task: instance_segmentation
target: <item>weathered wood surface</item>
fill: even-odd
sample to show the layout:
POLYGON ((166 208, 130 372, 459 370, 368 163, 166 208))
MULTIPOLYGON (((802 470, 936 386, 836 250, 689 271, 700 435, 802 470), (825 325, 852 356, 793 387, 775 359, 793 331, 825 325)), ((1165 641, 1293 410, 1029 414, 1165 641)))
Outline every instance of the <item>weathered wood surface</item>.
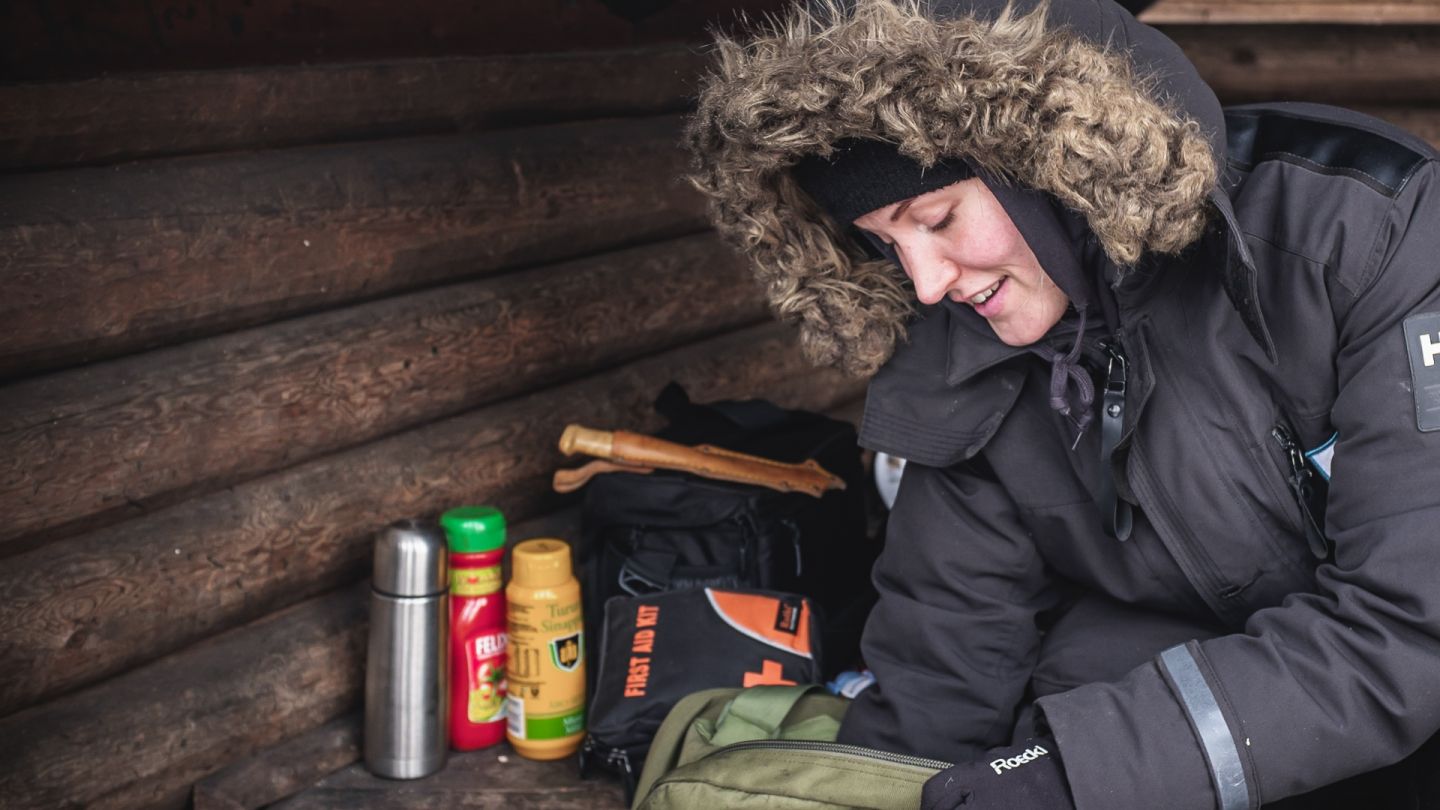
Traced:
MULTIPOLYGON (((0 169, 111 161, 163 155, 477 129, 587 117, 653 113, 682 108, 706 59, 696 47, 671 46, 629 51, 422 60, 112 76, 66 83, 17 83, 0 86, 0 169)), ((1141 19, 1175 29, 1175 36, 1191 37, 1181 30, 1197 23, 1249 25, 1247 43, 1236 43, 1240 61, 1291 38, 1284 28, 1253 26, 1254 22, 1440 24, 1440 3, 1209 3, 1163 2, 1146 10, 1141 19)), ((1370 42, 1408 38, 1394 25, 1365 35, 1370 42)), ((1338 53, 1355 52, 1358 66, 1385 67, 1354 44, 1338 53)), ((1255 73, 1259 95, 1271 81, 1266 73, 1255 73)))
POLYGON ((1182 48, 1224 103, 1278 100, 1304 100, 1343 104, 1419 104, 1440 101, 1440 26, 1364 26, 1166 25, 1161 29, 1182 48))
POLYGON ((193 792, 193 810, 253 810, 278 801, 301 791, 328 775, 360 759, 363 717, 362 712, 349 714, 258 753, 252 757, 230 764, 196 783, 193 792))
POLYGON ((37 706, 0 720, 0 793, 7 808, 183 808, 193 782, 226 764, 353 710, 362 693, 368 585, 361 584, 334 591, 58 701, 37 706))
POLYGON ((33 533, 50 534, 143 512, 166 502, 281 467, 632 357, 765 319, 766 306, 743 261, 711 235, 701 235, 402 296, 14 383, 0 391, 0 497, 0 544, 33 533))
POLYGON ((7 558, 0 567, 0 658, 6 662, 7 677, 0 681, 0 714, 96 681, 363 574, 373 529, 401 516, 429 514, 459 503, 486 502, 520 518, 546 510, 549 476, 561 461, 555 442, 568 421, 654 429, 653 398, 669 379, 679 380, 699 400, 762 395, 783 405, 822 409, 858 397, 865 383, 808 367, 787 327, 766 325, 687 346, 561 386, 500 403, 291 468, 103 529, 7 558))
POLYGON ((705 60, 696 48, 673 46, 639 50, 340 64, 109 76, 66 83, 0 83, 0 170, 108 162, 172 155, 486 129, 598 117, 652 114, 682 109, 705 60))
POLYGON ((1354 109, 1370 114, 1396 125, 1440 148, 1440 107, 1407 107, 1354 105, 1354 109))
POLYGON ((673 116, 506 130, 478 135, 406 139, 158 161, 0 177, 0 322, 0 378, 101 359, 395 292, 697 231, 705 226, 700 196, 677 179, 686 166, 673 116))
MULTIPOLYGON (((558 538, 572 543, 579 537, 580 515, 578 503, 572 503, 572 499, 560 499, 571 505, 536 516, 509 523, 506 532, 507 548, 525 540, 537 538, 558 538)), ((509 561, 507 556, 505 562, 507 566, 509 561)))
POLYGON ((423 779, 400 783, 371 776, 360 764, 352 765, 277 806, 275 810, 421 810, 454 808, 548 810, 559 807, 568 810, 625 810, 623 790, 614 778, 579 779, 575 756, 554 762, 535 762, 519 757, 507 743, 494 748, 461 754, 453 752, 443 770, 423 779))
POLYGON ((1287 0, 1160 0, 1147 8, 1138 16, 1142 21, 1152 24, 1197 23, 1247 23, 1285 24, 1326 23, 1370 24, 1440 24, 1440 4, 1433 0, 1386 0, 1379 2, 1364 0, 1304 0, 1298 3, 1287 0))
POLYGON ((334 62, 445 55, 483 55, 627 48, 665 43, 706 41, 707 26, 731 26, 742 11, 755 15, 782 8, 783 0, 687 0, 683 2, 581 2, 574 0, 532 0, 522 3, 493 2, 457 3, 446 0, 412 0, 404 4, 359 2, 352 0, 219 0, 148 0, 143 4, 85 2, 81 0, 14 0, 5 4, 4 26, 0 26, 0 79, 14 80, 146 70, 211 69, 237 66, 334 62))

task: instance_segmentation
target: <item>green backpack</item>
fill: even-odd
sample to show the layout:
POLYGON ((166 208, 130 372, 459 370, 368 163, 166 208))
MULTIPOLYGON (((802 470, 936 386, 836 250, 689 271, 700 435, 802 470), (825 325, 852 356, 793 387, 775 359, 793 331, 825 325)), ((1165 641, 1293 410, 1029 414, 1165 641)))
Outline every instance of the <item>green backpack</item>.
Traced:
POLYGON ((712 689, 688 695, 673 708, 657 732, 639 780, 632 810, 685 810, 732 807, 785 810, 819 810, 823 808, 871 808, 875 810, 913 810, 919 807, 924 781, 951 764, 833 742, 849 700, 826 693, 822 687, 814 685, 712 689))

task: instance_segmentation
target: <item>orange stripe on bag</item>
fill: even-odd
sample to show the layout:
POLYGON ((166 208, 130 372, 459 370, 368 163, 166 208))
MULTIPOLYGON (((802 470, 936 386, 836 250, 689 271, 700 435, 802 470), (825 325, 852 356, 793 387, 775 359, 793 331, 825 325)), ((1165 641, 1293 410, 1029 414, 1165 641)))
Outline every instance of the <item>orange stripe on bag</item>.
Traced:
POLYGON ((752 638, 783 650, 809 658, 813 657, 811 651, 809 603, 803 600, 786 601, 770 596, 706 589, 707 598, 719 616, 734 629, 752 638), (797 607, 800 612, 798 617, 793 614, 797 607))

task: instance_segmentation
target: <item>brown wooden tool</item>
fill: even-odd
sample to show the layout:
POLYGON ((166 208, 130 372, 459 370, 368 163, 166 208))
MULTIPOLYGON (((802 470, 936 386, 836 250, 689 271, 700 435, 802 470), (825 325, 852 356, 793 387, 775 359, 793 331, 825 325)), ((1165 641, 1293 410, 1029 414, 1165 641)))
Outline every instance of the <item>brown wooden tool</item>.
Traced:
POLYGON ((556 471, 553 484, 557 492, 568 492, 582 487, 594 474, 617 471, 647 474, 657 469, 678 470, 713 479, 752 484, 784 492, 799 492, 819 498, 826 490, 846 488, 843 480, 825 469, 812 459, 798 464, 784 463, 732 451, 710 445, 688 446, 626 431, 602 431, 571 423, 565 428, 559 443, 560 450, 568 456, 580 453, 601 459, 576 469, 556 471))

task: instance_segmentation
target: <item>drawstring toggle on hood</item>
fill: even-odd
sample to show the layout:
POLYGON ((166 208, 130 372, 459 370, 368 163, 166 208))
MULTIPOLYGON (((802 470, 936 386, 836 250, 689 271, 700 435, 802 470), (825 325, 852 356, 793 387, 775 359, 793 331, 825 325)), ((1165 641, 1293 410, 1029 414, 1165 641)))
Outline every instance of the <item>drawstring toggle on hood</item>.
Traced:
POLYGON ((1070 419, 1077 430, 1072 450, 1093 420, 1094 385, 1087 370, 1078 364, 1087 323, 1087 313, 1082 307, 1074 343, 1069 351, 1063 353, 1052 347, 1039 342, 1033 346, 1034 351, 1051 364, 1049 394, 1049 405, 1053 410, 1070 419), (1075 390, 1074 402, 1070 396, 1070 389, 1072 382, 1075 390))

